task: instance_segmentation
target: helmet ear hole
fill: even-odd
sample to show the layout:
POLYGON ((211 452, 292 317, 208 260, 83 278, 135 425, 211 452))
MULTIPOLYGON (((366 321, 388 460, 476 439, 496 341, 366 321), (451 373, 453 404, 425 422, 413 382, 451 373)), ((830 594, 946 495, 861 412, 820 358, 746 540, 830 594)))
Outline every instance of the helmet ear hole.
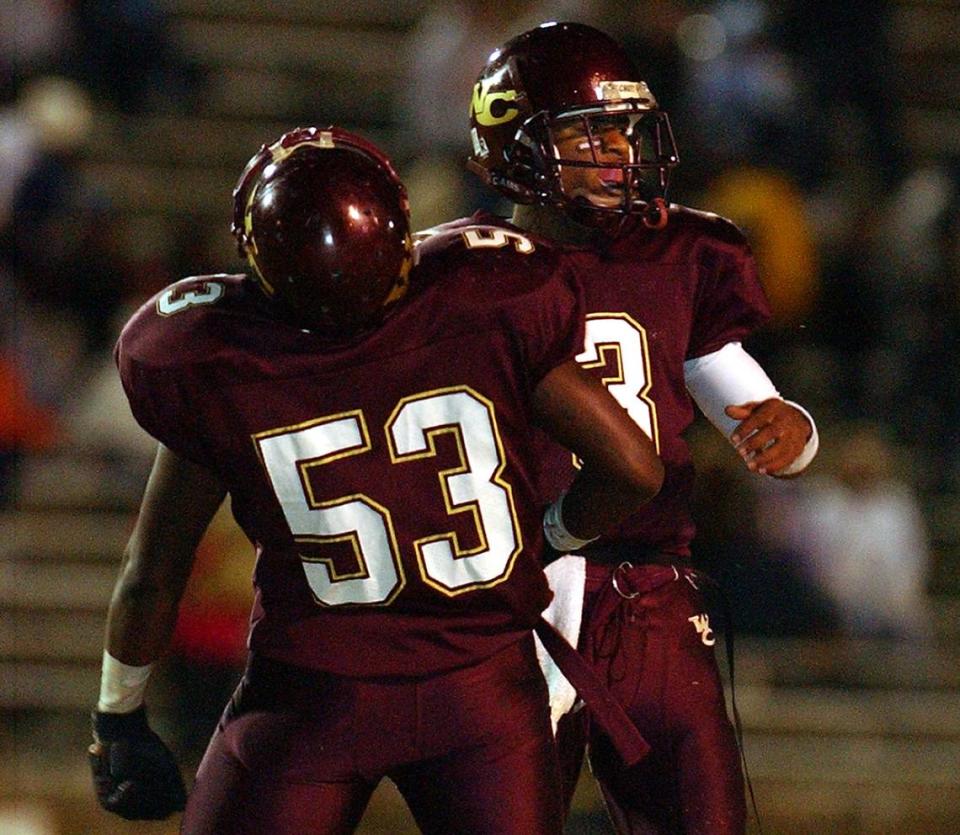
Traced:
POLYGON ((516 182, 531 186, 536 182, 536 178, 541 172, 537 160, 535 150, 518 141, 504 148, 505 169, 511 179, 516 182))

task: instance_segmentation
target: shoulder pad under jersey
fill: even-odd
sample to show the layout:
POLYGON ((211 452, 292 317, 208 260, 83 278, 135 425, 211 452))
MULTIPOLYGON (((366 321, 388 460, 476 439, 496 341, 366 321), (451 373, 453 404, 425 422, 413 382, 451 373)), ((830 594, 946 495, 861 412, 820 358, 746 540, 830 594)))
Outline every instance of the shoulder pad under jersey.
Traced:
POLYGON ((670 215, 667 229, 671 229, 672 233, 687 236, 695 236, 713 239, 718 243, 737 246, 746 244, 747 240, 742 230, 731 220, 718 214, 673 203, 670 208, 670 215))
POLYGON ((201 358, 208 359, 217 353, 233 327, 240 321, 252 321, 265 319, 265 312, 259 290, 243 274, 212 274, 185 278, 166 287, 142 305, 124 326, 118 341, 118 350, 147 366, 170 367, 201 358))

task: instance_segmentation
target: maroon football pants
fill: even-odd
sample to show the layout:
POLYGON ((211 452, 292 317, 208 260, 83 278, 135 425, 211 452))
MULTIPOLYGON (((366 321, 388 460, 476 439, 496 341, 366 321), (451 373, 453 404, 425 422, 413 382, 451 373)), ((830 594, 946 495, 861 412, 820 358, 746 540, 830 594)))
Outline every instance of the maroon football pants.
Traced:
POLYGON ((424 833, 561 833, 562 825, 561 789, 544 682, 530 637, 473 666, 422 680, 355 680, 292 667, 254 657, 205 754, 183 818, 182 831, 188 835, 314 835, 354 832, 377 783, 386 776, 395 782, 424 833))
POLYGON ((586 709, 567 715, 559 722, 558 737, 566 806, 568 810, 585 750, 617 833, 637 835, 739 835, 745 831, 745 795, 739 755, 714 654, 712 631, 694 574, 668 566, 646 565, 612 571, 610 567, 588 565, 586 598, 580 648, 626 710, 652 748, 646 759, 627 769, 602 733, 590 724, 586 709))

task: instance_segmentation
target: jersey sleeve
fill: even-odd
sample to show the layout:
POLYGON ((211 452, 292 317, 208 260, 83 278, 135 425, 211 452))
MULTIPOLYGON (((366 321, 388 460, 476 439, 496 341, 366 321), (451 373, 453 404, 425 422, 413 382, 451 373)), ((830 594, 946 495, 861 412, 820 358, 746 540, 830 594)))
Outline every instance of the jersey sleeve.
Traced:
POLYGON ((541 285, 536 293, 524 299, 525 303, 514 310, 511 323, 513 330, 521 339, 526 362, 532 381, 536 384, 553 369, 576 356, 583 350, 585 331, 585 304, 582 287, 571 269, 559 268, 541 285))
POLYGON ((708 239, 698 254, 699 281, 692 330, 693 337, 687 351, 687 358, 700 357, 718 350, 728 343, 740 341, 769 320, 770 308, 758 274, 756 263, 748 243, 738 231, 725 240, 708 239))
MULTIPOLYGON (((165 366, 157 364, 140 355, 144 342, 156 337, 155 331, 163 326, 163 321, 144 306, 125 327, 115 347, 114 358, 134 418, 147 433, 177 454, 195 463, 213 469, 213 464, 197 418, 200 411, 193 388, 191 371, 175 365, 165 366)), ((162 351, 161 346, 154 344, 155 351, 162 351)))

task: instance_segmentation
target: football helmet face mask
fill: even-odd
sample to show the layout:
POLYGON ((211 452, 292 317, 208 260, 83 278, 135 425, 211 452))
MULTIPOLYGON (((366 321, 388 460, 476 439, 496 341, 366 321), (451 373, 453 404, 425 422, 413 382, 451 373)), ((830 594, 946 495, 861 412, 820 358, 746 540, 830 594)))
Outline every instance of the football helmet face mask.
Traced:
POLYGON ((523 33, 492 53, 474 88, 470 111, 473 151, 466 166, 515 203, 555 204, 582 223, 603 225, 613 218, 640 213, 647 225, 656 228, 666 224, 666 196, 670 172, 679 161, 669 120, 621 47, 608 36, 591 27, 574 23, 547 23, 523 33), (593 187, 585 187, 585 179, 593 176, 593 187), (571 181, 580 182, 581 188, 571 188, 571 181))
POLYGON ((336 127, 324 128, 300 128, 287 133, 270 146, 265 146, 248 162, 234 191, 234 216, 232 228, 241 257, 246 258, 261 289, 299 325, 328 336, 347 337, 377 325, 407 290, 413 257, 407 194, 388 158, 370 142, 336 127))

